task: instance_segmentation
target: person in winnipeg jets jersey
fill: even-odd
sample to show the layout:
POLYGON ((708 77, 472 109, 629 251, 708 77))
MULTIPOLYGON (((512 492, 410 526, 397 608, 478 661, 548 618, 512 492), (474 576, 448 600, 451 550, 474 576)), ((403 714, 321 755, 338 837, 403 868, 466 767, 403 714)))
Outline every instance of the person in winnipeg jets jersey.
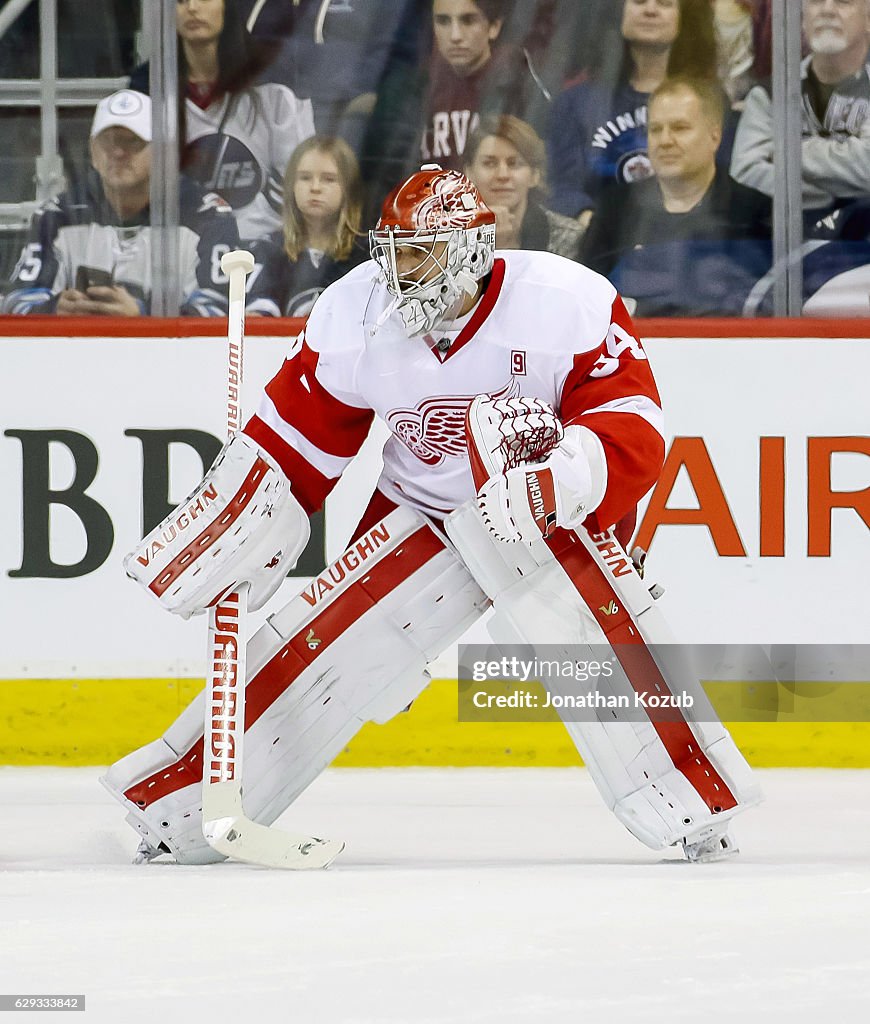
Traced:
POLYGON ((606 21, 619 16, 621 59, 617 69, 606 67, 616 51, 612 45, 599 45, 597 65, 588 79, 566 89, 553 102, 548 148, 552 209, 561 214, 579 218, 587 224, 605 184, 626 188, 653 175, 647 152, 647 98, 668 76, 685 75, 716 80, 716 50, 712 6, 709 0, 626 0, 611 5, 604 24, 597 28, 602 35, 616 34, 606 21))
MULTIPOLYGON (((185 617, 200 611, 243 580, 249 582, 248 607, 258 608, 274 593, 308 538, 307 523, 359 450, 376 414, 390 427, 380 481, 346 553, 279 611, 249 641, 243 784, 246 815, 271 823, 368 720, 385 721, 406 707, 428 683, 426 664, 492 605, 491 632, 496 640, 557 646, 610 642, 619 655, 625 692, 671 694, 677 681, 662 674, 645 643, 669 636, 651 595, 613 531, 655 481, 663 462, 662 411, 649 363, 621 299, 605 278, 552 253, 495 250, 495 217, 463 174, 428 166, 394 189, 371 236, 372 259, 325 290, 294 350, 265 390, 259 411, 226 447, 199 489, 126 558, 127 571, 167 609, 185 617)), ((608 719, 564 722, 607 803, 635 836, 655 850, 680 843, 691 861, 732 853, 727 822, 759 797, 748 767, 719 721, 608 719)), ((104 781, 141 837, 141 860, 168 853, 184 864, 221 859, 203 839, 200 804, 204 706, 199 700, 159 739, 111 766, 104 781)))
MULTIPOLYGON (((90 140, 92 167, 85 178, 37 210, 1 311, 16 314, 56 314, 74 316, 137 316, 150 314, 152 294, 152 229, 150 223, 151 164, 151 98, 133 90, 121 90, 101 100, 95 111, 90 140)), ((206 193, 183 175, 179 183, 178 265, 182 316, 225 316, 227 312, 226 279, 219 268, 220 255, 238 246, 239 234, 229 206, 216 193, 206 193)))
MULTIPOLYGON (((311 100, 297 96, 287 85, 258 81, 266 72, 271 51, 251 38, 242 21, 238 0, 179 0, 177 7, 179 99, 179 132, 184 141, 181 156, 182 170, 203 187, 219 194, 232 207, 242 240, 260 239, 281 228, 284 171, 297 144, 315 133, 311 100)), ((131 77, 131 86, 147 93, 149 86, 149 64, 136 68, 131 77)))

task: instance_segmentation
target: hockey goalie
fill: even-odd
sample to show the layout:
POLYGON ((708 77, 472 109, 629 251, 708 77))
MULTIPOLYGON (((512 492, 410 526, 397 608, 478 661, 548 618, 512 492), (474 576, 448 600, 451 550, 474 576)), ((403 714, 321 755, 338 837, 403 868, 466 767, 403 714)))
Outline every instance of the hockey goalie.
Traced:
MULTIPOLYGON (((606 279, 573 262, 544 252, 495 251, 495 219, 470 181, 459 173, 429 166, 409 177, 389 195, 370 240, 372 259, 324 291, 299 342, 263 394, 258 412, 223 450, 198 489, 126 559, 127 571, 167 610, 185 617, 202 612, 243 582, 249 583, 249 608, 259 608, 276 592, 308 540, 308 522, 362 445, 376 414, 390 427, 380 480, 347 551, 262 625, 248 642, 243 783, 245 814, 270 825, 368 721, 385 722, 408 706, 429 682, 426 666, 489 608, 495 642, 558 645, 611 644, 630 687, 664 693, 696 683, 670 679, 650 651, 671 637, 653 598, 625 551, 637 504, 658 478, 664 455, 662 412, 651 368, 623 303, 606 279)), ((590 721, 564 723, 605 801, 631 833, 654 850, 681 845, 688 860, 713 860, 735 851, 728 822, 760 798, 754 775, 719 722, 628 720, 610 712, 590 721)), ((113 764, 103 780, 140 836, 139 861, 167 853, 180 863, 199 864, 221 859, 202 836, 203 702, 200 696, 159 739, 113 764)))

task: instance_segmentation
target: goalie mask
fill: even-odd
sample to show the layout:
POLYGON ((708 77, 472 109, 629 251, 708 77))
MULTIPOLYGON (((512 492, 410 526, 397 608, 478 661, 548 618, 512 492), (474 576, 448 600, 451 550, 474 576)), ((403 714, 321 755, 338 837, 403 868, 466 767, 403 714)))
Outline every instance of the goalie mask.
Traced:
POLYGON ((371 253, 381 270, 394 300, 385 312, 380 322, 396 311, 401 315, 406 333, 411 337, 432 331, 441 321, 457 317, 465 296, 474 294, 480 280, 492 270, 495 245, 495 215, 487 208, 474 184, 459 171, 445 171, 435 165, 427 165, 397 187, 385 200, 378 226, 370 234, 371 253))

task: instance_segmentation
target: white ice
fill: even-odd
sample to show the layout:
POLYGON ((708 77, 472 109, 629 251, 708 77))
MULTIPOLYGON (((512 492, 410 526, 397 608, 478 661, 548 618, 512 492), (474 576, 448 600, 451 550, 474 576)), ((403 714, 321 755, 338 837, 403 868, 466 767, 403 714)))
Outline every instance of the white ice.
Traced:
MULTIPOLYGON (((170 863, 136 867, 128 863, 137 839, 97 782, 97 770, 4 768, 0 770, 0 993, 85 993, 87 1022, 184 1024, 214 1021, 325 1024, 524 1024, 655 1022, 802 1024, 868 1022, 870 1004, 870 773, 857 771, 763 771, 766 802, 734 825, 742 854, 724 863, 689 866, 673 851, 659 855, 638 844, 605 810, 583 770, 334 770, 317 781, 284 819, 288 826, 346 839, 348 848, 330 870, 317 873, 277 872, 236 864, 187 869, 170 863)), ((24 1019, 58 1019, 58 1014, 36 1013, 24 1019)))

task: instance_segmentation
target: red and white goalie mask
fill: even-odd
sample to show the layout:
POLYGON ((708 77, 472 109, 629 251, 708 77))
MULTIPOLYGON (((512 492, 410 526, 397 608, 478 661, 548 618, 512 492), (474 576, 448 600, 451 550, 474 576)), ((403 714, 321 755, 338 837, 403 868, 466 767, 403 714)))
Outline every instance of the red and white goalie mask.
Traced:
POLYGON ((398 186, 385 200, 378 225, 370 234, 371 253, 381 270, 394 301, 385 312, 381 323, 396 311, 400 314, 407 334, 411 337, 429 332, 443 321, 455 318, 459 313, 465 296, 474 294, 480 280, 492 270, 495 245, 495 216, 484 203, 476 186, 459 171, 445 171, 435 165, 427 165, 398 186))

